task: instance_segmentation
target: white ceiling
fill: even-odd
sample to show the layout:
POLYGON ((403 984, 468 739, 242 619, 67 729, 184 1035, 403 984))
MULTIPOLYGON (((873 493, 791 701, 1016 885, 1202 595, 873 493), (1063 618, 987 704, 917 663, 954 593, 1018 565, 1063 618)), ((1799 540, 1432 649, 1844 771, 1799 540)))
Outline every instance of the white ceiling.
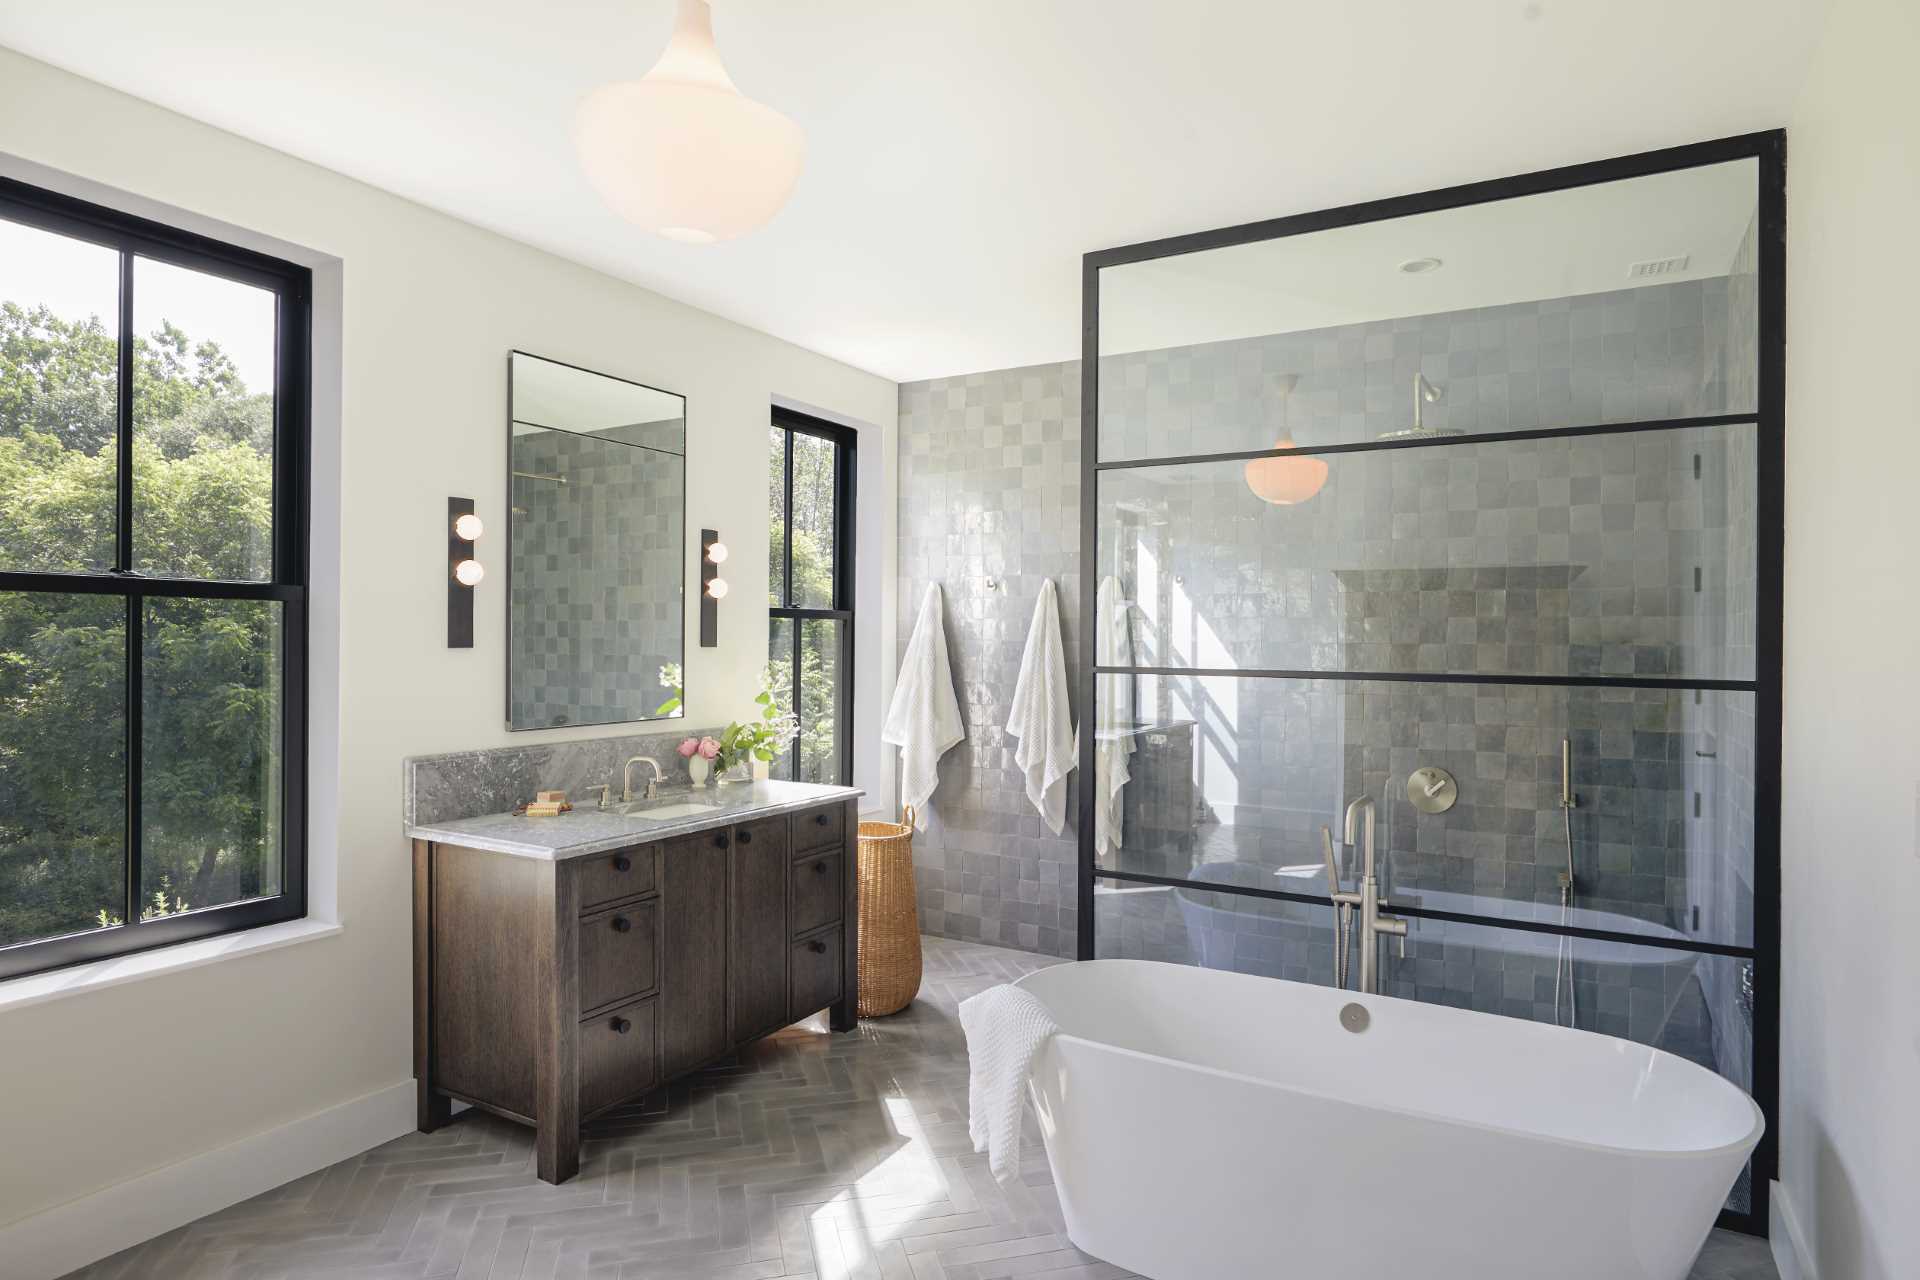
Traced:
POLYGON ((728 244, 695 248, 649 238, 603 209, 576 168, 567 133, 575 102, 600 82, 640 75, 666 40, 672 0, 330 0, 320 7, 244 0, 0 0, 1 44, 888 377, 907 380, 1077 356, 1080 254, 1091 249, 1779 125, 1801 80, 1825 0, 715 0, 720 48, 740 88, 800 121, 810 138, 807 167, 791 205, 763 232, 728 244))

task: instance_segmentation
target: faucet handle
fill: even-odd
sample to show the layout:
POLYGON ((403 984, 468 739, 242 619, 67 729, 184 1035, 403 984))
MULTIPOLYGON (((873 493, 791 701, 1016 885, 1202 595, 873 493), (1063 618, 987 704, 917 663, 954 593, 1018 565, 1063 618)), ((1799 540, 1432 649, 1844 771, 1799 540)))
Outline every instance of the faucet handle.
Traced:
POLYGON ((599 794, 596 808, 600 810, 607 810, 613 806, 610 798, 611 786, 606 784, 599 784, 585 788, 589 791, 597 791, 599 794))
POLYGON ((1323 856, 1329 887, 1330 897, 1337 901, 1343 892, 1338 872, 1335 845, 1329 826, 1322 824, 1323 856))

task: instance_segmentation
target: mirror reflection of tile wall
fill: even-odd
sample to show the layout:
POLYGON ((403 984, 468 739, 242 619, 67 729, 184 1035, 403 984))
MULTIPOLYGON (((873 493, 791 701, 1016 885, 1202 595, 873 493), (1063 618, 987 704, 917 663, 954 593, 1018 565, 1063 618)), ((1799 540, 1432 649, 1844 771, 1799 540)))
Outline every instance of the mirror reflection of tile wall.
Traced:
POLYGON ((676 395, 515 352, 510 476, 509 723, 513 730, 650 720, 672 693, 661 679, 662 667, 682 664, 684 653, 685 444, 684 402, 676 395))

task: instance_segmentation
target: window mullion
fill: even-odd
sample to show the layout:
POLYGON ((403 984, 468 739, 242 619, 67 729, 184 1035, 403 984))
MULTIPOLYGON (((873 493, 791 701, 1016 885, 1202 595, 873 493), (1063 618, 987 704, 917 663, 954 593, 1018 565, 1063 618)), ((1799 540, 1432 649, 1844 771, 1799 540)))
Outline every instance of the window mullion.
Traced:
POLYGON ((124 248, 119 255, 119 274, 116 421, 116 542, 115 571, 129 574, 134 569, 133 524, 134 316, 134 254, 124 248))
MULTIPOLYGON (((795 521, 793 471, 794 433, 786 429, 783 433, 784 441, 784 452, 783 501, 786 514, 784 536, 783 586, 781 600, 782 604, 791 607, 794 603, 793 592, 792 555, 795 521)), ((798 660, 798 644, 796 631, 796 667, 798 660)))
POLYGON ((135 591, 126 597, 126 705, 124 718, 126 733, 124 748, 126 817, 124 862, 126 882, 124 925, 137 926, 141 919, 143 831, 141 787, 144 702, 144 597, 135 591))

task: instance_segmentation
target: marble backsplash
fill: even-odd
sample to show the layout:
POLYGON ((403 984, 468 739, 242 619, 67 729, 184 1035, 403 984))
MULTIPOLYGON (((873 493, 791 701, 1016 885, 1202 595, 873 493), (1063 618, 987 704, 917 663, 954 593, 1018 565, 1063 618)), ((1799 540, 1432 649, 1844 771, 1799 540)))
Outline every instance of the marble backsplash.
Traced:
MULTIPOLYGON (((677 724, 670 729, 605 738, 533 744, 408 758, 403 763, 403 826, 426 825, 509 811, 542 789, 563 789, 578 802, 601 784, 612 785, 618 797, 623 763, 633 756, 649 756, 658 761, 668 784, 688 782, 685 766, 674 750, 687 736, 719 735, 719 728, 686 728, 677 724)), ((636 769, 636 787, 647 774, 643 766, 636 769)))

